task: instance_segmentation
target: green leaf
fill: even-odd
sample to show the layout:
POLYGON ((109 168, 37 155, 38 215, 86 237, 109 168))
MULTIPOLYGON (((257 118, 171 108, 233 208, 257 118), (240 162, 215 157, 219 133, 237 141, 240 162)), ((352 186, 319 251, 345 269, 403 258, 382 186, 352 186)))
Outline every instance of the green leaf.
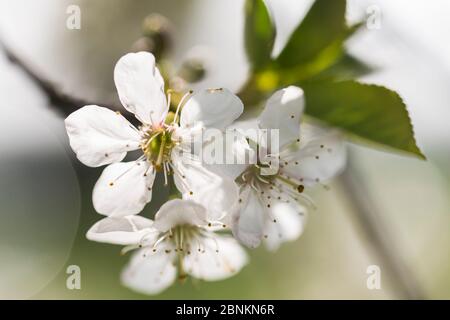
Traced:
POLYGON ((248 59, 254 70, 259 70, 266 66, 271 60, 271 55, 273 48, 276 32, 268 11, 267 8, 262 0, 247 0, 245 4, 245 46, 248 59))
POLYGON ((347 53, 345 53, 338 61, 314 77, 314 80, 345 80, 354 79, 368 74, 373 72, 374 68, 357 58, 347 53))
POLYGON ((412 153, 420 157, 425 158, 416 144, 410 119, 404 102, 397 93, 381 86, 364 84, 353 81, 343 81, 341 82, 312 82, 303 84, 306 101, 306 113, 330 125, 341 128, 352 135, 396 149, 412 153))
POLYGON ((303 64, 311 60, 323 50, 330 46, 338 38, 344 34, 347 28, 345 21, 346 0, 316 0, 304 19, 293 33, 287 44, 279 56, 276 60, 278 64, 281 68, 289 68, 299 64, 303 64))

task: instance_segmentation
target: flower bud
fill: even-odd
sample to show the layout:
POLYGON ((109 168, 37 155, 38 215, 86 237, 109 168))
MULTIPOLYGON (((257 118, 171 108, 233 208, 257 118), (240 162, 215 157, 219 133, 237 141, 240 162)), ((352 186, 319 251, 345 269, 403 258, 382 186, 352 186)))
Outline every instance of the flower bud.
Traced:
POLYGON ((173 29, 172 25, 168 19, 163 16, 159 14, 151 14, 144 19, 142 28, 143 36, 151 40, 152 44, 152 48, 151 52, 155 55, 156 59, 159 59, 169 51, 171 50, 173 42, 173 29))
POLYGON ((196 58, 193 58, 186 60, 182 65, 178 73, 178 75, 186 81, 190 83, 194 83, 199 81, 203 79, 205 77, 206 73, 206 69, 204 63, 200 59, 196 58))
POLYGON ((146 51, 147 52, 154 52, 155 50, 155 45, 154 41, 150 38, 146 37, 141 37, 132 45, 131 50, 134 52, 146 51))

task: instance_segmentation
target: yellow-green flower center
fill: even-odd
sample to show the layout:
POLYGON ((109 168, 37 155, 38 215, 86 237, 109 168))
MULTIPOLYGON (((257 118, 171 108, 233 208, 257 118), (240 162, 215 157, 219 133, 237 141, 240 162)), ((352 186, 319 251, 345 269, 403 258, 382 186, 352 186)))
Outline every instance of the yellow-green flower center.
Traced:
POLYGON ((150 161, 154 167, 156 171, 164 171, 164 166, 163 168, 164 163, 170 161, 171 152, 176 143, 172 139, 172 134, 173 132, 169 129, 162 127, 155 129, 151 128, 144 132, 144 136, 141 144, 141 148, 148 161, 150 161))

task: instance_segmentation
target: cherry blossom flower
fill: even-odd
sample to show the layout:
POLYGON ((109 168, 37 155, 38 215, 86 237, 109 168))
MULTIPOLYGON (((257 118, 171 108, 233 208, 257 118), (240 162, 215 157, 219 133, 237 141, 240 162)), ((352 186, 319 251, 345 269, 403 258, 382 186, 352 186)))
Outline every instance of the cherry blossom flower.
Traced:
POLYGON ((178 272, 178 278, 182 280, 189 275, 196 278, 211 281, 225 279, 239 272, 247 262, 247 256, 244 250, 232 236, 217 232, 225 227, 221 222, 211 223, 210 212, 202 205, 190 200, 173 199, 165 203, 156 214, 154 221, 136 215, 107 217, 99 221, 88 231, 87 236, 90 240, 121 245, 125 245, 124 252, 136 249, 128 265, 122 273, 122 280, 125 285, 134 290, 148 294, 157 294, 171 285, 175 280, 178 272))
POLYGON ((282 242, 296 240, 302 233, 306 217, 306 206, 312 205, 312 201, 304 192, 307 188, 331 178, 338 174, 345 165, 346 155, 343 142, 339 135, 335 132, 319 134, 304 130, 300 133, 300 122, 304 107, 304 95, 302 89, 291 86, 273 94, 268 101, 257 122, 259 129, 264 130, 274 129, 279 130, 279 150, 272 150, 268 142, 259 145, 260 150, 266 148, 267 156, 264 160, 259 159, 255 165, 248 166, 237 178, 240 188, 239 209, 233 217, 232 228, 234 236, 245 245, 253 248, 259 246, 263 239, 268 249, 275 250, 282 242))
POLYGON ((139 128, 135 127, 119 113, 105 108, 93 105, 86 106, 72 113, 65 121, 67 131, 71 146, 80 161, 91 168, 108 165, 103 171, 93 190, 93 203, 97 212, 110 216, 124 216, 139 213, 150 200, 156 172, 163 172, 166 178, 168 174, 173 174, 176 185, 186 198, 194 200, 209 199, 208 208, 218 220, 237 201, 238 193, 237 187, 232 179, 219 176, 204 168, 194 156, 188 162, 183 155, 190 146, 193 137, 201 133, 202 129, 210 127, 223 130, 237 118, 244 111, 241 100, 226 89, 207 89, 194 94, 187 93, 180 102, 176 111, 169 114, 170 93, 166 99, 164 88, 164 81, 156 65, 152 54, 144 52, 126 54, 117 63, 114 72, 114 79, 120 100, 126 110, 134 114, 141 123, 139 128), (140 150, 143 155, 134 161, 122 162, 129 151, 140 150))

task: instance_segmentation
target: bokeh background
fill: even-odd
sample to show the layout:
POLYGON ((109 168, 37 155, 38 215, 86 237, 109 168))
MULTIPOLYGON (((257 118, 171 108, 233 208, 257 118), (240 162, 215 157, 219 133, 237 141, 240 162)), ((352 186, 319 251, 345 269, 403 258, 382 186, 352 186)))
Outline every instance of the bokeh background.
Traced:
MULTIPOLYGON (((149 297, 132 292, 119 283, 119 274, 129 257, 120 255, 120 247, 90 242, 85 239, 85 233, 92 224, 101 218, 92 208, 91 190, 102 169, 85 168, 75 160, 68 144, 59 107, 49 105, 47 98, 22 70, 10 62, 0 49, 0 298, 77 299, 198 299, 222 298, 233 299, 400 299, 405 297, 396 289, 395 279, 386 271, 370 240, 355 220, 347 195, 337 182, 332 183, 330 192, 319 188, 312 193, 319 209, 312 212, 304 235, 297 241, 283 245, 275 254, 261 248, 250 252, 251 262, 241 273, 228 280, 209 283, 190 280, 183 284, 177 283, 161 295, 149 297), (381 266, 382 290, 367 290, 367 266, 376 264, 381 266), (68 290, 66 269, 70 264, 81 267, 81 290, 68 290)), ((376 68, 376 72, 364 77, 363 81, 382 84, 398 91, 407 103, 418 142, 429 160, 425 161, 358 146, 349 146, 366 191, 382 220, 398 256, 408 268, 408 277, 420 287, 420 296, 425 298, 450 299, 450 191, 449 187, 450 131, 450 44, 447 40, 450 29, 450 3, 445 0, 426 1, 422 0, 349 0, 347 9, 348 22, 365 17, 368 6, 377 5, 381 13, 380 29, 363 31, 347 43, 349 51, 376 68)), ((244 83, 248 70, 243 44, 243 0, 163 0, 90 0, 0 0, 0 40, 47 78, 57 83, 62 90, 87 99, 109 101, 117 99, 113 83, 113 67, 119 57, 130 50, 131 45, 141 34, 141 22, 148 14, 156 12, 165 15, 174 25, 174 50, 171 58, 178 64, 196 48, 206 52, 211 66, 207 78, 195 86, 226 87, 236 91, 244 83), (71 3, 81 7, 82 30, 68 30, 66 9, 71 3)), ((308 0, 268 0, 278 29, 274 55, 279 51, 312 2, 308 0)), ((166 191, 162 188, 143 214, 150 217, 160 205, 166 191)))

